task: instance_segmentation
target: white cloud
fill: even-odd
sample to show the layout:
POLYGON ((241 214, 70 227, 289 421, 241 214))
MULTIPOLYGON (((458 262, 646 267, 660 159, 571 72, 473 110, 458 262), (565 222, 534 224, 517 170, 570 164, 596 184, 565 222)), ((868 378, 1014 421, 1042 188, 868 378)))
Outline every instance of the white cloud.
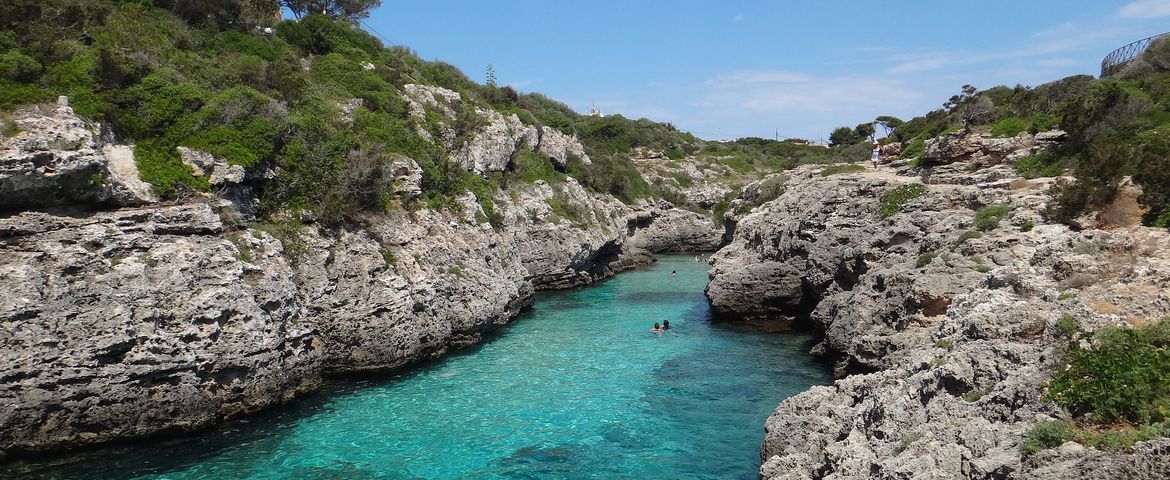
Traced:
POLYGON ((886 73, 896 74, 900 74, 920 72, 939 69, 955 63, 957 61, 956 57, 951 55, 937 52, 922 54, 896 55, 889 58, 891 60, 899 63, 888 69, 886 73))
POLYGON ((1170 16, 1170 0, 1140 0, 1123 6, 1118 12, 1118 16, 1125 18, 1157 18, 1170 16))
POLYGON ((746 18, 744 14, 741 13, 734 16, 731 21, 734 23, 742 22, 746 18))

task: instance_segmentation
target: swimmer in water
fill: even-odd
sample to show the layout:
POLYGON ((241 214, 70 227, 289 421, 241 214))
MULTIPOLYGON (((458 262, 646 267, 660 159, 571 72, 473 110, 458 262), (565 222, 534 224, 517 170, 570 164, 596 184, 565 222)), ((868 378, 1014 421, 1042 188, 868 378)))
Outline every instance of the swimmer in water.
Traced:
POLYGON ((674 269, 673 271, 672 269, 671 276, 676 276, 677 274, 677 273, 674 269))
POLYGON ((669 330, 670 328, 669 320, 664 320, 662 324, 661 330, 666 331, 664 330, 669 330))
POLYGON ((659 334, 663 332, 663 331, 659 324, 655 323, 653 327, 650 331, 652 333, 659 334))

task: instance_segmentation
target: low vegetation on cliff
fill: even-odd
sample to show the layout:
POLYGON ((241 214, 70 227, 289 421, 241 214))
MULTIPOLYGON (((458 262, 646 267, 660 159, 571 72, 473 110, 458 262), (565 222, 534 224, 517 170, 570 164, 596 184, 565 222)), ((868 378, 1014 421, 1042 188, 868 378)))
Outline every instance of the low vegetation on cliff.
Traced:
POLYGON ((1074 325, 1063 330, 1073 337, 1063 354, 1068 365, 1056 373, 1047 397, 1077 416, 1077 422, 1057 420, 1040 423, 1034 426, 1021 446, 1024 453, 1030 454, 1071 441, 1109 450, 1127 448, 1139 441, 1170 436, 1170 318, 1157 323, 1138 328, 1110 327, 1091 334, 1079 333, 1074 325))
POLYGON ((261 217, 283 217, 286 211, 304 211, 326 223, 343 222, 361 213, 400 208, 459 208, 458 196, 472 191, 485 212, 483 220, 496 224, 492 197, 511 182, 560 181, 571 175, 588 188, 628 202, 649 196, 682 200, 677 193, 645 181, 630 159, 640 151, 658 152, 671 161, 693 156, 730 166, 737 172, 770 172, 802 164, 841 161, 842 154, 802 143, 759 139, 707 143, 666 123, 611 116, 587 116, 538 93, 520 93, 511 87, 477 83, 449 63, 422 60, 408 48, 385 45, 354 25, 372 2, 278 2, 266 0, 228 0, 194 3, 163 0, 55 0, 36 2, 19 0, 0 7, 0 107, 1 111, 67 96, 78 115, 101 123, 119 141, 135 144, 135 159, 143 179, 163 198, 180 198, 211 190, 211 185, 182 162, 179 147, 207 152, 234 165, 275 174, 248 177, 261 201, 261 217), (521 148, 504 173, 470 173, 451 157, 485 126, 484 110, 515 116, 527 125, 551 128, 580 140, 592 162, 570 157, 562 166, 521 148), (460 95, 454 113, 424 104, 425 116, 413 111, 405 86, 413 84, 444 88, 460 95), (402 196, 391 171, 395 161, 406 156, 421 168, 421 194, 402 196), (300 19, 277 21, 277 4, 291 9, 300 19))
POLYGON ((1051 191, 1056 201, 1046 214, 1056 221, 1069 222, 1086 212, 1108 205, 1116 196, 1122 179, 1129 176, 1142 190, 1141 203, 1150 210, 1143 221, 1148 225, 1170 228, 1170 116, 1170 40, 1154 44, 1139 58, 1118 74, 1100 80, 1088 75, 1073 76, 1034 87, 1018 85, 1014 87, 1000 86, 980 91, 968 84, 939 109, 904 122, 889 116, 854 128, 842 127, 834 131, 835 144, 866 145, 873 124, 886 127, 886 143, 901 143, 900 158, 913 160, 923 155, 925 142, 944 134, 970 128, 980 128, 997 137, 1013 137, 1023 132, 1036 133, 1058 128, 1068 133, 1066 139, 1051 149, 1018 160, 1013 165, 1024 177, 1058 176, 1067 171, 1071 178, 1060 180, 1051 191))

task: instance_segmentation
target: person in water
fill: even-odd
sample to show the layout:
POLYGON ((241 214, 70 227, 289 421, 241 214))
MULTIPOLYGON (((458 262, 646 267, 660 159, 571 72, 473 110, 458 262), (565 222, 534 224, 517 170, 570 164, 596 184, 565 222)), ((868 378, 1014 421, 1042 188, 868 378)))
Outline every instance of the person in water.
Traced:
POLYGON ((669 320, 664 320, 662 324, 662 325, 661 329, 665 331, 665 330, 669 330, 670 328, 669 320))
POLYGON ((676 276, 677 274, 677 273, 674 269, 673 271, 672 269, 671 276, 676 276))
POLYGON ((659 324, 655 323, 653 327, 650 331, 652 333, 658 334, 663 332, 663 331, 659 324))

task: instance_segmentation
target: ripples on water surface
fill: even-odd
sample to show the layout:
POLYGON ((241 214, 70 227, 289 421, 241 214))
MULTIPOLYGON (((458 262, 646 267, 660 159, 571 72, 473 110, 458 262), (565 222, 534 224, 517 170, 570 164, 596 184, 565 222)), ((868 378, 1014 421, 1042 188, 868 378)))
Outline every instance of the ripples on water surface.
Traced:
POLYGON ((54 461, 58 464, 23 465, 37 477, 69 478, 214 479, 492 478, 497 479, 550 478, 756 478, 763 420, 783 398, 830 380, 824 368, 807 356, 808 336, 749 332, 710 324, 708 306, 703 294, 707 268, 689 256, 665 256, 657 263, 580 290, 539 294, 534 308, 485 344, 392 378, 339 383, 291 407, 226 425, 214 432, 171 442, 103 450, 54 461), (661 337, 647 332, 652 323, 670 319, 673 329, 661 337))

